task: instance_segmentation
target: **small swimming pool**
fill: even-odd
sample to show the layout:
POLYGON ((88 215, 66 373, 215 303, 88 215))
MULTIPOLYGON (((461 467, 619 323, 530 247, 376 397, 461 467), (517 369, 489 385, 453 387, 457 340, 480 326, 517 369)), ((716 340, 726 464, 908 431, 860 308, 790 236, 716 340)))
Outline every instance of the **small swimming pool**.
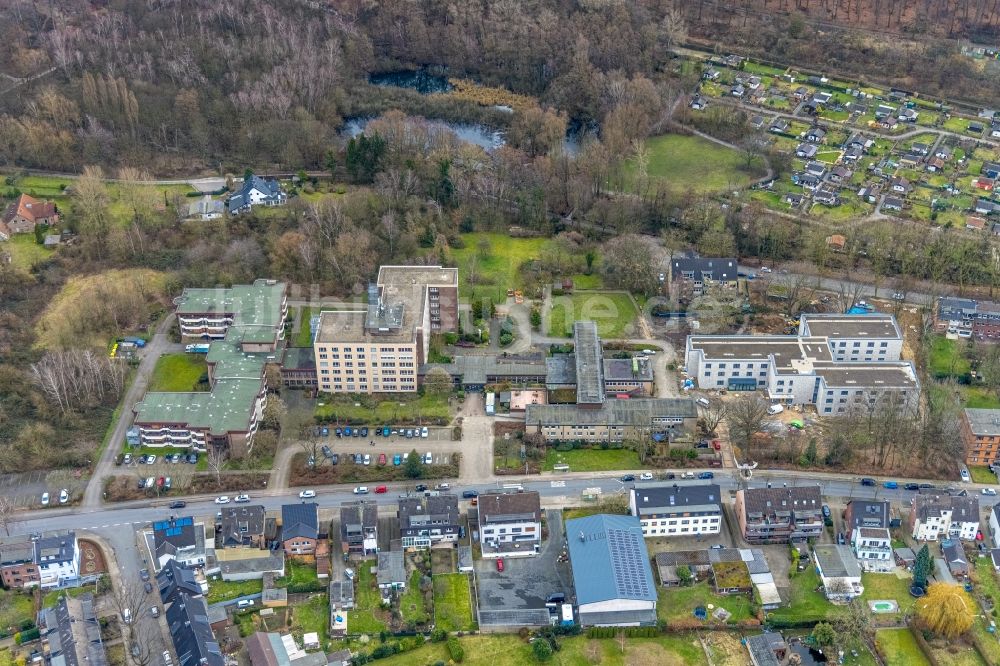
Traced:
POLYGON ((898 603, 894 600, 877 600, 868 602, 872 613, 894 613, 898 611, 898 603))

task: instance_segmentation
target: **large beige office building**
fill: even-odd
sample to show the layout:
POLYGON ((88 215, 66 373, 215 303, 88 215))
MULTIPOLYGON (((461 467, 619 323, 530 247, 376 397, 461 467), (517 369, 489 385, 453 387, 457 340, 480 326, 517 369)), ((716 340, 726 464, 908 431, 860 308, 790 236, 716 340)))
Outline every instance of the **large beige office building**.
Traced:
POLYGON ((408 392, 417 390, 417 370, 427 359, 431 334, 455 331, 458 325, 458 269, 436 266, 382 266, 375 285, 369 289, 369 302, 366 308, 352 311, 325 311, 321 313, 314 344, 318 390, 330 393, 359 393, 408 392))

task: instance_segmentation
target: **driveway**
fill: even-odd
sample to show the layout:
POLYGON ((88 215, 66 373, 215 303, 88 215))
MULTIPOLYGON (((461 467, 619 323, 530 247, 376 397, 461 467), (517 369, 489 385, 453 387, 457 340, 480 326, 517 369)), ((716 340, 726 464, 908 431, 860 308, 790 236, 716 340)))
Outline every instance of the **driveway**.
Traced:
POLYGON ((570 563, 557 561, 565 549, 565 540, 561 510, 554 509, 546 511, 546 519, 549 535, 539 554, 533 557, 504 558, 505 570, 501 573, 496 570, 496 561, 492 559, 479 560, 475 563, 481 624, 547 624, 546 598, 552 594, 561 592, 566 594, 567 600, 572 600, 574 593, 570 563))
POLYGON ((107 445, 95 467, 89 483, 84 494, 81 507, 99 507, 102 499, 103 478, 114 473, 114 459, 119 452, 119 448, 133 419, 132 408, 144 395, 157 361, 162 354, 171 351, 182 351, 184 346, 169 342, 169 332, 174 320, 174 314, 169 314, 160 322, 152 339, 142 351, 142 357, 134 379, 121 401, 122 408, 107 445))

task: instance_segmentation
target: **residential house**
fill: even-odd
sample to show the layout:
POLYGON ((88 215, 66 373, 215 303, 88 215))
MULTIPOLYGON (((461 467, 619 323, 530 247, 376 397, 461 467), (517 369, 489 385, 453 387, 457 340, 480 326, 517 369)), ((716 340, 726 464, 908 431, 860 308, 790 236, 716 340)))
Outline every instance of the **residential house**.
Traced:
POLYGON ((225 209, 225 205, 223 201, 214 199, 209 194, 188 205, 188 219, 209 220, 217 219, 223 216, 225 209))
POLYGON ((839 196, 837 191, 822 187, 813 192, 813 200, 817 203, 829 206, 836 206, 840 204, 839 196))
POLYGON ((482 552, 483 557, 518 556, 528 556, 536 553, 541 543, 541 516, 540 497, 538 492, 527 492, 511 493, 491 492, 481 494, 478 499, 482 552))
POLYGON ((883 120, 894 115, 896 110, 894 107, 882 104, 878 104, 875 109, 875 113, 874 113, 876 120, 883 120))
POLYGON ((655 562, 661 585, 669 587, 678 586, 682 583, 681 579, 677 574, 677 569, 681 567, 687 567, 693 578, 698 579, 706 577, 712 570, 708 549, 698 550, 659 552, 655 557, 655 562))
POLYGON ((967 128, 967 132, 974 134, 982 134, 985 128, 983 124, 979 122, 969 122, 967 128))
POLYGON ((1000 178, 1000 163, 988 162, 984 162, 979 173, 986 177, 993 179, 1000 178))
MULTIPOLYGON (((94 594, 89 593, 76 597, 65 595, 60 596, 54 607, 45 608, 38 615, 40 636, 42 643, 41 648, 45 656, 44 663, 50 666, 107 666, 108 659, 102 637, 101 625, 97 617, 94 594)), ((43 663, 41 654, 31 660, 32 663, 43 663)))
POLYGON ((307 503, 303 502, 299 504, 286 504, 281 506, 281 543, 286 554, 290 556, 305 555, 314 555, 320 537, 318 521, 318 505, 314 503, 307 503))
POLYGON ((742 98, 746 94, 746 90, 743 84, 739 83, 736 83, 731 90, 732 95, 738 98, 742 98))
POLYGON ((34 543, 26 537, 7 537, 0 539, 0 583, 7 589, 16 589, 29 588, 40 584, 39 569, 35 562, 34 543))
POLYGON ((971 216, 966 218, 966 229, 980 231, 985 230, 987 222, 984 218, 980 217, 971 216))
MULTIPOLYGON (((267 574, 272 574, 276 577, 281 577, 285 575, 285 550, 236 548, 216 550, 217 567, 223 581, 262 580, 267 574)), ((321 540, 317 546, 317 576, 321 575, 324 562, 329 563, 320 556, 319 547, 325 543, 321 540)), ((268 523, 275 520, 269 518, 268 523)))
POLYGON ((905 153, 899 157, 899 162, 901 166, 908 168, 915 168, 923 162, 923 156, 918 153, 912 152, 905 153))
POLYGON ((963 546, 960 541, 948 539, 941 542, 941 546, 942 556, 946 563, 949 571, 954 578, 959 581, 965 580, 969 574, 970 566, 963 546))
POLYGON ((717 69, 713 68, 709 68, 703 73, 702 78, 709 81, 717 81, 720 77, 720 73, 717 69))
POLYGON ((896 193, 906 195, 912 191, 912 185, 908 180, 902 177, 894 177, 890 183, 890 189, 896 193))
POLYGON ((852 171, 846 167, 841 165, 837 165, 832 168, 830 172, 829 178, 831 182, 839 184, 849 181, 853 175, 852 171))
POLYGON ((805 171, 809 174, 821 179, 827 174, 826 163, 815 161, 811 161, 805 164, 805 171))
POLYGON ((304 648, 308 648, 304 635, 302 649, 297 645, 294 638, 291 634, 281 634, 274 632, 256 632, 247 638, 245 643, 246 653, 251 666, 331 666, 328 656, 321 651, 317 652, 306 652, 304 648))
POLYGON ((741 562, 746 568, 760 605, 764 610, 772 610, 780 606, 782 601, 768 563, 763 551, 759 549, 741 548, 711 548, 708 552, 709 559, 713 567, 722 562, 741 562))
POLYGON ((711 286, 735 287, 738 282, 738 260, 734 257, 713 258, 709 257, 678 257, 671 260, 670 281, 670 291, 690 290, 693 296, 700 296, 711 286))
POLYGON ((807 132, 805 137, 806 141, 817 144, 825 142, 826 138, 826 130, 820 127, 812 127, 807 132))
POLYGON ((38 574, 38 585, 43 589, 72 587, 80 584, 80 551, 75 532, 69 532, 46 536, 34 540, 34 561, 38 574))
POLYGON ((863 115, 867 113, 869 108, 868 104, 863 102, 855 101, 851 101, 845 106, 850 113, 858 115, 863 115))
POLYGON ((722 499, 719 484, 680 481, 668 484, 660 483, 637 483, 630 490, 630 514, 639 518, 644 537, 666 537, 720 533, 722 520, 722 499))
POLYGON ((690 104, 690 108, 694 110, 702 110, 706 108, 708 104, 707 100, 699 95, 695 95, 691 100, 690 104))
POLYGON ((796 157, 807 159, 813 158, 818 153, 818 146, 812 143, 802 143, 797 146, 795 153, 796 157))
POLYGON ((843 251, 846 246, 847 241, 845 236, 838 234, 833 234, 825 239, 827 246, 834 251, 843 251))
POLYGON ((930 145, 922 142, 916 142, 910 146, 910 151, 916 155, 925 156, 929 155, 931 147, 930 145))
POLYGON ((156 583, 160 598, 164 606, 170 606, 182 593, 194 596, 208 594, 208 584, 205 575, 199 570, 190 566, 182 565, 175 560, 170 560, 156 575, 156 583))
POLYGON ((427 548, 442 542, 457 542, 460 529, 460 516, 457 496, 452 494, 445 494, 428 497, 418 496, 400 499, 397 513, 403 548, 427 548))
POLYGON ((811 192, 818 188, 821 184, 821 180, 815 176, 807 173, 792 173, 791 178, 792 182, 801 186, 806 191, 811 192))
POLYGON ((38 200, 26 194, 20 194, 7 208, 0 220, 5 228, 10 234, 33 233, 36 226, 41 225, 53 226, 59 223, 59 214, 54 202, 38 200))
POLYGON ((882 210, 902 211, 904 205, 904 201, 898 197, 890 196, 886 196, 882 202, 882 210))
POLYGON ((240 191, 230 196, 227 207, 230 214, 235 215, 248 211, 255 206, 277 206, 285 204, 287 200, 287 196, 276 179, 268 179, 257 176, 252 176, 244 180, 240 191))
POLYGON ((343 554, 363 557, 378 553, 378 517, 377 504, 372 501, 357 501, 342 504, 340 512, 341 545, 343 554))
POLYGON ((891 536, 888 528, 856 527, 851 532, 850 543, 857 560, 865 571, 889 572, 894 568, 894 560, 892 555, 891 536))
POLYGON ((155 561, 158 569, 166 565, 169 560, 174 559, 185 565, 204 565, 206 561, 208 546, 206 539, 205 527, 203 523, 195 523, 193 517, 179 517, 153 523, 152 535, 155 561))
POLYGON ((404 590, 407 582, 403 551, 383 551, 377 552, 377 584, 380 590, 404 590))
POLYGON ((898 122, 916 123, 920 113, 908 107, 901 108, 897 116, 898 122))
POLYGON ((860 596, 864 590, 861 580, 862 573, 861 568, 850 547, 843 545, 824 545, 816 545, 813 551, 815 561, 827 599, 834 602, 848 602, 854 598, 860 596))
POLYGON ((764 116, 759 115, 753 115, 750 120, 750 124, 753 129, 758 130, 762 129, 765 122, 764 116))
POLYGON ((656 626, 657 595, 647 551, 638 517, 599 514, 566 521, 566 536, 578 607, 579 621, 582 626, 656 626))
POLYGON ((178 659, 177 666, 226 666, 226 660, 214 635, 209 620, 208 608, 204 598, 181 591, 165 612, 165 617, 176 655, 178 659))
POLYGON ((886 501, 855 499, 848 502, 843 516, 847 529, 847 539, 851 540, 853 530, 860 527, 875 528, 888 528, 892 526, 893 519, 890 514, 890 504, 886 501))
POLYGON ((782 117, 778 117, 773 120, 769 127, 769 131, 773 133, 787 133, 790 126, 789 121, 782 117))
POLYGON ((760 634, 749 636, 744 640, 749 653, 752 666, 788 666, 791 662, 793 653, 779 632, 765 632, 760 634))
POLYGON ((995 571, 1000 572, 1000 548, 994 548, 990 550, 990 556, 992 565, 995 571))
POLYGON ((790 192, 783 197, 783 201, 791 206, 791 207, 796 208, 800 206, 804 198, 802 194, 790 192))
POLYGON ((809 89, 804 86, 799 86, 794 90, 793 95, 795 98, 800 100, 805 98, 809 93, 809 89))
POLYGON ((988 192, 992 192, 996 187, 996 179, 992 179, 981 176, 973 180, 973 186, 981 190, 988 192))
POLYGON ((855 162, 864 156, 864 151, 861 147, 854 145, 849 145, 844 150, 842 154, 842 160, 845 162, 855 162))
POLYGON ((760 87, 761 83, 760 77, 755 75, 751 75, 746 82, 746 86, 751 90, 756 90, 760 87))
POLYGON ((910 524, 912 538, 918 541, 935 541, 941 538, 973 540, 979 531, 979 507, 977 498, 972 496, 927 495, 918 493, 911 501, 910 524))
POLYGON ((940 145, 935 151, 935 157, 942 160, 947 161, 951 159, 952 155, 952 151, 948 146, 944 145, 940 145))
POLYGON ((261 505, 240 505, 223 507, 221 511, 220 528, 217 534, 217 547, 221 549, 241 547, 256 548, 266 548, 264 535, 265 531, 266 515, 265 508, 261 505))
POLYGON ((991 508, 988 523, 988 528, 995 548, 1000 548, 1000 503, 997 503, 991 508))
POLYGON ((753 488, 737 490, 735 511, 740 531, 749 544, 785 543, 800 541, 819 536, 823 530, 822 501, 819 486, 802 486, 789 488, 753 488))
POLYGON ((733 560, 731 561, 711 561, 711 567, 714 589, 717 594, 726 595, 747 594, 752 591, 752 583, 747 566, 742 560, 733 560))
POLYGON ((819 91, 813 94, 812 99, 816 105, 823 105, 828 104, 832 97, 831 93, 823 91, 819 91))
POLYGON ((998 209, 998 205, 989 199, 980 198, 976 201, 974 210, 976 214, 987 215, 992 214, 998 209))

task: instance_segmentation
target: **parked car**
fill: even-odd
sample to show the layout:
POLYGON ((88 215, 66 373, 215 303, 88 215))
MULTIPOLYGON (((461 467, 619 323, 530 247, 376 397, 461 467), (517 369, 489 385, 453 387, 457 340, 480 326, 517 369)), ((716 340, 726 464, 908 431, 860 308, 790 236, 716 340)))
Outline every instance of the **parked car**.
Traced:
POLYGON ((302 490, 298 495, 300 499, 316 498, 316 492, 313 490, 302 490))
POLYGON ((911 482, 909 483, 905 483, 904 485, 904 489, 910 491, 914 491, 919 490, 919 484, 911 482))
POLYGON ((335 453, 333 453, 330 458, 332 466, 333 465, 337 465, 339 462, 339 454, 335 453))
POLYGON ((130 465, 133 461, 133 457, 131 453, 126 453, 125 455, 124 453, 122 460, 122 464, 126 465, 130 465))
POLYGON ((356 495, 363 495, 369 493, 368 487, 364 486, 359 486, 354 488, 353 493, 356 495))
POLYGON ((250 496, 247 494, 241 494, 236 497, 234 501, 237 503, 250 503, 250 496))
POLYGON ((433 457, 431 452, 427 452, 424 457, 424 464, 425 464, 429 465, 433 463, 433 457))
POLYGON ((363 437, 368 437, 368 435, 369 429, 366 427, 362 427, 364 428, 361 428, 360 436, 363 437))
POLYGON ((146 464, 150 465, 155 463, 157 459, 157 455, 153 454, 149 454, 151 455, 147 455, 146 462, 146 464))
POLYGON ((405 432, 405 437, 408 438, 413 438, 413 430, 411 429, 406 429, 405 432))
POLYGON ((415 487, 415 491, 418 492, 423 492, 427 490, 428 486, 425 484, 416 484, 415 487))
POLYGON ((384 484, 375 488, 375 493, 378 494, 383 494, 387 492, 387 488, 384 484))
POLYGON ((321 436, 326 437, 330 436, 329 435, 329 428, 327 427, 322 427, 321 430, 321 436))
POLYGON ((426 438, 429 436, 429 432, 427 427, 425 426, 421 428, 420 433, 421 438, 426 438))
POLYGON ((498 572, 503 572, 504 570, 504 562, 502 558, 498 558, 496 562, 496 567, 498 572))
POLYGON ((474 490, 466 490, 462 492, 462 497, 466 499, 474 498, 478 496, 478 491, 474 490))
POLYGON ((654 477, 652 473, 650 472, 645 472, 640 475, 640 480, 652 480, 654 477))
POLYGON ((386 437, 390 437, 391 431, 389 427, 383 427, 382 430, 382 436, 386 437))
POLYGON ((360 437, 361 433, 360 428, 355 427, 352 431, 352 436, 355 437, 360 437))
POLYGON ((448 483, 440 483, 435 486, 435 490, 441 491, 445 491, 450 489, 450 484, 448 483))
POLYGON ((355 453, 354 455, 353 453, 354 464, 360 465, 363 464, 363 455, 359 453, 355 453))
POLYGON ((992 488, 983 488, 981 491, 982 494, 986 496, 996 496, 997 494, 996 490, 992 488))
POLYGON ((336 428, 335 429, 335 434, 338 438, 342 437, 342 429, 338 427, 336 428))
POLYGON ((918 489, 931 489, 935 488, 934 484, 928 483, 922 483, 918 484, 918 489))
POLYGON ((324 445, 321 450, 325 458, 331 458, 333 454, 333 453, 329 446, 328 445, 324 445))
POLYGON ((696 477, 695 476, 694 472, 687 471, 682 473, 681 476, 682 479, 693 479, 696 477))
POLYGON ((43 506, 47 506, 49 504, 50 500, 50 496, 48 492, 43 492, 41 496, 41 503, 43 506))
POLYGON ((631 474, 628 474, 624 475, 620 478, 621 482, 634 482, 635 480, 635 476, 631 474))
POLYGON ((140 579, 143 581, 149 581, 151 577, 149 572, 148 569, 144 568, 140 570, 140 579))
POLYGON ((173 509, 180 509, 186 507, 186 502, 182 500, 178 500, 171 502, 168 506, 168 508, 173 509))
POLYGON ((63 489, 60 491, 59 500, 60 504, 66 504, 70 499, 70 494, 67 489, 63 489))
POLYGON ((153 618, 158 618, 160 614, 160 612, 159 607, 154 605, 150 607, 150 613, 153 618))
POLYGON ((971 480, 970 474, 967 468, 963 467, 960 470, 961 478, 963 482, 970 482, 971 480))
POLYGON ((378 462, 377 460, 378 465, 382 466, 386 465, 387 461, 387 457, 385 453, 380 453, 378 457, 378 462))
POLYGON ((219 496, 213 501, 217 504, 227 504, 231 501, 230 497, 223 495, 225 496, 219 496))
POLYGON ((393 457, 393 464, 394 466, 398 466, 402 463, 402 458, 400 454, 395 454, 393 457))
POLYGON ((822 504, 822 515, 826 518, 832 517, 831 516, 831 511, 828 505, 824 504, 823 506, 822 504))
POLYGON ((883 487, 887 489, 894 489, 898 488, 898 483, 895 481, 887 481, 883 482, 883 487))
POLYGON ((776 415, 782 413, 784 410, 783 406, 775 404, 768 407, 767 412, 768 415, 776 415))
POLYGON ((187 455, 187 462, 190 464, 197 464, 198 460, 198 456, 196 453, 192 453, 187 455))
POLYGON ((172 480, 170 476, 164 478, 164 482, 163 487, 164 490, 170 490, 172 487, 172 480))
POLYGON ((876 483, 875 479, 866 477, 861 479, 861 484, 864 486, 874 486, 877 484, 876 483))
POLYGON ((144 592, 148 594, 152 592, 153 588, 151 582, 147 581, 144 584, 144 592))
POLYGON ((846 544, 846 540, 845 533, 843 532, 839 532, 838 535, 837 539, 837 543, 840 545, 844 545, 846 544))
POLYGON ((237 609, 242 609, 250 607, 254 605, 254 600, 250 599, 244 599, 237 602, 237 609))
POLYGON ((707 471, 699 474, 698 477, 700 479, 713 479, 714 477, 714 473, 712 472, 707 471))
POLYGON ((364 454, 363 459, 363 463, 366 467, 367 466, 371 464, 371 455, 369 454, 364 454))

